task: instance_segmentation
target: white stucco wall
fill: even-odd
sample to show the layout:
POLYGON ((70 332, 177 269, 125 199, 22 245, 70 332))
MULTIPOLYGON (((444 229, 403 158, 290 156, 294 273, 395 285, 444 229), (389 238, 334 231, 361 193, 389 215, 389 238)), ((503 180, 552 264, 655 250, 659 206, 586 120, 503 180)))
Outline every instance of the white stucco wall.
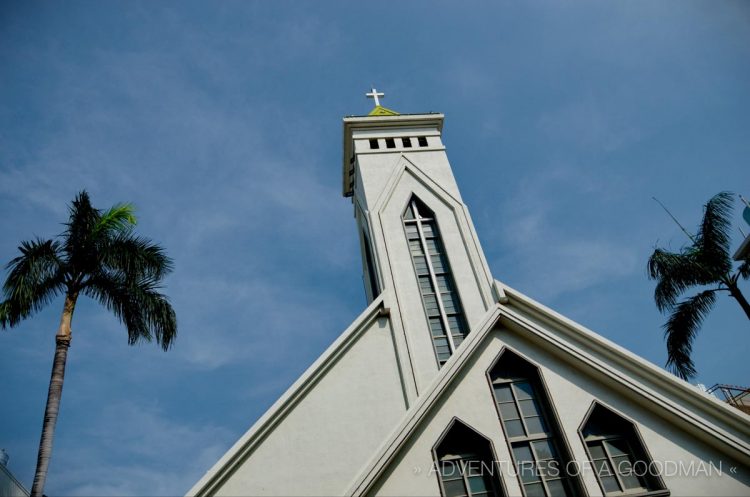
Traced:
POLYGON ((462 201, 441 137, 442 116, 409 116, 409 123, 397 117, 388 127, 380 120, 373 120, 372 125, 353 129, 351 135, 352 151, 354 158, 354 202, 360 227, 366 223, 369 227, 372 249, 384 286, 393 291, 394 325, 399 333, 399 356, 409 358, 403 369, 413 370, 414 384, 410 402, 429 385, 438 373, 438 364, 402 222, 402 215, 409 200, 416 195, 434 212, 469 329, 485 315, 488 308, 494 304, 491 275, 466 208, 462 201), (411 138, 413 147, 403 147, 403 137, 411 138), (394 139, 395 148, 386 148, 385 138, 394 139), (427 139, 427 147, 419 146, 416 136, 427 139), (378 140, 379 149, 372 149, 370 139, 378 140))
POLYGON ((220 496, 252 495, 305 496, 340 495, 397 423, 405 411, 405 402, 394 351, 391 326, 385 316, 374 320, 348 350, 326 373, 298 404, 285 416, 231 476, 214 493, 220 496))
POLYGON ((439 197, 406 170, 378 212, 374 214, 377 218, 376 229, 380 231, 379 241, 386 249, 380 251, 387 259, 380 267, 391 268, 389 278, 394 290, 406 335, 410 342, 410 349, 420 392, 434 379, 438 371, 437 361, 433 348, 431 336, 402 221, 402 214, 410 198, 415 194, 434 212, 465 315, 470 327, 484 316, 488 307, 490 287, 486 280, 477 278, 477 273, 483 269, 466 237, 470 233, 466 220, 461 218, 463 211, 460 204, 447 204, 445 199, 439 197))
MULTIPOLYGON (((496 329, 483 342, 471 361, 461 372, 430 414, 428 419, 407 442, 390 467, 374 486, 374 494, 388 496, 440 496, 437 477, 431 470, 432 448, 454 415, 492 441, 496 457, 503 469, 508 468, 511 457, 494 404, 492 393, 485 374, 503 347, 507 346, 539 365, 566 438, 574 459, 580 463, 587 461, 583 444, 578 434, 578 429, 594 399, 624 414, 635 423, 654 461, 693 464, 697 467, 715 468, 712 476, 698 474, 694 476, 662 474, 663 479, 672 496, 743 496, 750 495, 750 469, 723 452, 675 426, 672 420, 658 409, 650 409, 635 398, 636 394, 610 384, 604 383, 565 361, 529 340, 529 335, 506 329, 496 329), (717 468, 724 470, 719 476, 717 468)), ((582 480, 590 496, 601 496, 602 492, 593 474, 587 471, 582 480)), ((515 477, 505 473, 503 481, 509 495, 520 495, 520 487, 515 477)))

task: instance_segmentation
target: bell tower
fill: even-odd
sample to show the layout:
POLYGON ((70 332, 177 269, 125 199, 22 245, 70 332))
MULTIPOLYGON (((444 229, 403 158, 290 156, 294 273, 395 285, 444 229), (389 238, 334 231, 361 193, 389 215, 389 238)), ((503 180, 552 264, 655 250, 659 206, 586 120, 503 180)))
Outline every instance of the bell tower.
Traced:
POLYGON ((466 206, 463 202, 442 142, 444 116, 438 113, 418 114, 401 114, 382 106, 379 99, 385 95, 373 89, 367 96, 375 99, 375 108, 366 116, 349 116, 344 119, 343 195, 352 199, 361 247, 365 291, 369 302, 388 289, 385 303, 391 314, 395 341, 403 370, 412 372, 416 396, 430 382, 441 366, 448 361, 474 326, 499 297, 466 206))

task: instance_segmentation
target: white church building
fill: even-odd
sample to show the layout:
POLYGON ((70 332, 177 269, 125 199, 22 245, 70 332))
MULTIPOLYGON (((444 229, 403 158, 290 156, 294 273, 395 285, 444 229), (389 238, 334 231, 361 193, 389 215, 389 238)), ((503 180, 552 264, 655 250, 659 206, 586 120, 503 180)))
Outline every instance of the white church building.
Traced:
POLYGON ((369 306, 278 400, 187 493, 191 496, 487 496, 750 496, 750 417, 493 278, 466 205, 462 201, 441 137, 443 114, 399 114, 381 106, 373 89, 376 106, 370 115, 343 119, 343 195, 352 199, 369 306))

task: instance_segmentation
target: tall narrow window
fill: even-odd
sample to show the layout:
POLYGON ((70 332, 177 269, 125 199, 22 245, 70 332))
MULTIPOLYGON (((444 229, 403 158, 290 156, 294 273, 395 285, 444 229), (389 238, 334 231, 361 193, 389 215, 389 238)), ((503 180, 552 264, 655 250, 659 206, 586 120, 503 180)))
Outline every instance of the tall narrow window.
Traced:
POLYGON ((664 489, 664 495, 668 494, 659 475, 655 473, 651 460, 633 424, 600 404, 595 403, 580 430, 595 474, 605 495, 637 495, 664 489))
POLYGON ((458 420, 454 420, 434 449, 435 464, 440 481, 440 486, 443 497, 498 497, 503 494, 500 482, 500 476, 490 442, 485 438, 458 420))
POLYGON ((403 217, 408 242, 417 277, 420 290, 438 362, 441 367, 461 343, 468 332, 458 295, 433 213, 420 201, 413 196, 403 217))
POLYGON ((376 271, 369 238, 363 229, 362 236, 362 243, 364 247, 365 256, 366 274, 367 283, 370 293, 371 301, 375 299, 380 293, 376 271))
POLYGON ((575 487, 581 484, 574 477, 567 474, 568 463, 571 459, 562 441, 561 433, 553 415, 551 406, 545 394, 537 369, 532 365, 511 351, 505 350, 489 373, 497 408, 510 447, 521 486, 526 497, 546 497, 569 496, 580 494, 575 487))

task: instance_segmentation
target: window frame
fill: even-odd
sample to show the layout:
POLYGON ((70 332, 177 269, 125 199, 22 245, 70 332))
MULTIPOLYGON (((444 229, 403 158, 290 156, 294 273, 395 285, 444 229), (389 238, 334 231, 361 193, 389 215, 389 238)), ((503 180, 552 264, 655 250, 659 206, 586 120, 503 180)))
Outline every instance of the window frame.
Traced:
MULTIPOLYGON (((509 495, 507 491, 500 467, 498 463, 497 454, 493 443, 491 439, 485 436, 467 423, 454 415, 431 449, 431 453, 433 464, 440 465, 441 458, 439 456, 438 451, 440 447, 458 424, 462 425, 464 429, 471 431, 477 438, 482 440, 486 445, 485 449, 490 457, 489 463, 493 469, 493 473, 490 477, 491 488, 486 490, 488 497, 504 497, 509 495)), ((441 497, 447 497, 442 475, 438 466, 435 474, 437 479, 441 497)), ((471 497, 471 492, 468 479, 462 472, 461 476, 465 487, 468 493, 466 497, 471 497)), ((462 463, 468 460, 460 456, 455 459, 462 463)), ((486 463, 482 459, 480 454, 476 452, 477 459, 482 463, 486 463)))
MULTIPOLYGON (((612 492, 607 492, 602 481, 593 466, 593 458, 588 443, 583 431, 597 408, 608 412, 610 416, 618 417, 622 423, 629 425, 630 433, 621 434, 614 436, 598 436, 591 442, 601 442, 604 449, 603 441, 621 439, 625 441, 632 452, 628 455, 639 462, 639 451, 650 468, 653 459, 638 429, 637 424, 617 410, 612 408, 598 400, 594 400, 584 416, 577 430, 578 434, 595 477, 603 496, 608 497, 663 497, 670 496, 671 492, 666 486, 660 474, 652 474, 644 478, 646 482, 657 488, 649 488, 612 492), (634 441, 638 446, 634 447, 634 441)), ((620 488, 624 487, 617 472, 613 467, 613 474, 620 488)), ((612 463, 609 453, 605 447, 608 463, 612 463)))
POLYGON ((453 275, 452 266, 442 236, 435 211, 427 206, 416 194, 412 194, 401 212, 401 223, 416 282, 418 292, 422 301, 426 324, 438 368, 439 369, 454 355, 457 349, 466 338, 470 332, 461 297, 453 275), (443 335, 434 336, 430 319, 435 317, 428 314, 426 299, 419 278, 425 274, 420 274, 416 266, 415 258, 411 250, 409 233, 407 229, 407 223, 416 225, 419 242, 427 268, 427 273, 438 308, 438 316, 444 331, 449 350, 448 356, 443 362, 439 355, 435 338, 443 335), (430 239, 440 244, 442 250, 436 254, 431 254, 422 225, 425 220, 432 225, 433 235, 430 239), (455 295, 455 307, 453 312, 447 312, 442 295, 451 293, 455 295), (441 256, 444 260, 444 269, 439 276, 433 267, 432 255, 441 256), (455 318, 462 337, 460 343, 456 344, 450 325, 450 318, 455 318), (437 277, 445 275, 447 284, 450 288, 448 292, 441 292, 437 277), (421 217, 417 204, 421 204, 431 212, 431 217, 421 217), (411 209, 415 215, 414 219, 406 219, 407 212, 411 209))
MULTIPOLYGON (((541 370, 537 364, 521 353, 510 347, 503 345, 486 370, 485 375, 493 401, 501 432, 508 448, 512 463, 516 469, 520 468, 512 445, 526 443, 534 458, 538 461, 532 442, 542 440, 549 440, 557 453, 556 459, 560 461, 564 475, 563 480, 567 480, 568 489, 572 492, 571 496, 579 496, 588 497, 588 491, 579 474, 572 475, 564 472, 565 465, 576 461, 564 431, 548 387, 541 370), (507 433, 495 391, 495 382, 492 377, 492 373, 506 354, 510 354, 524 362, 526 367, 532 373, 527 377, 518 376, 518 380, 525 381, 532 385, 538 395, 536 401, 540 404, 543 419, 550 435, 535 435, 520 437, 509 437, 507 433)), ((523 497, 528 495, 524 484, 518 472, 515 476, 523 497)), ((550 494, 545 481, 540 475, 540 481, 546 494, 550 494)), ((523 415, 519 408, 519 415, 523 420, 523 415)), ((513 379, 509 381, 499 383, 513 383, 513 379)), ((522 419, 522 424, 525 430, 525 423, 522 419)))

